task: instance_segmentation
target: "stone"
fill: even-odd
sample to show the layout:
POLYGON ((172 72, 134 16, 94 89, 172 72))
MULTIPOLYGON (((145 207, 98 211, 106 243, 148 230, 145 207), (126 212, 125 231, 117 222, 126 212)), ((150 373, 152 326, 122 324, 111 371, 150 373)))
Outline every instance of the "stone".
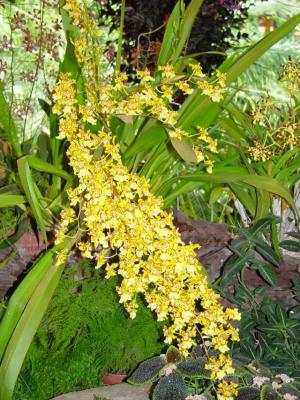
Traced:
POLYGON ((233 253, 228 249, 228 245, 231 239, 231 236, 226 225, 213 223, 205 220, 193 220, 178 210, 172 210, 174 218, 174 224, 181 236, 182 241, 186 244, 191 243, 196 244, 200 244, 201 248, 197 252, 197 258, 206 269, 211 280, 213 281, 219 277, 221 273, 221 270, 225 262, 233 253))
POLYGON ((10 294, 21 280, 23 275, 26 271, 31 262, 33 262, 41 252, 46 248, 41 233, 37 234, 29 230, 23 234, 23 236, 12 246, 2 250, 0 250, 0 262, 3 262, 7 258, 11 257, 11 259, 5 267, 0 268, 0 298, 10 294))
POLYGON ((109 385, 101 387, 86 390, 78 392, 74 392, 66 394, 61 395, 54 398, 51 400, 149 400, 149 396, 151 385, 135 386, 125 383, 114 385, 109 385))

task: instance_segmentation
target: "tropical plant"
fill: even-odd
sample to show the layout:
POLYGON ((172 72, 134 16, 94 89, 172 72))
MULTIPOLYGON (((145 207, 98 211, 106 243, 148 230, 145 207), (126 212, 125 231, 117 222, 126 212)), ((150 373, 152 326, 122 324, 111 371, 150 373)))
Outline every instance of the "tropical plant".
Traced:
MULTIPOLYGON (((202 2, 198 0, 193 0, 183 14, 179 1, 170 17, 158 60, 158 67, 153 78, 144 70, 140 86, 127 88, 124 82, 125 76, 119 73, 122 39, 120 35, 116 66, 117 72, 110 82, 101 80, 98 67, 101 60, 98 44, 99 31, 92 19, 87 19, 86 8, 80 9, 75 1, 69 0, 66 5, 73 19, 73 25, 63 10, 63 19, 68 41, 65 58, 59 71, 63 73, 53 92, 54 106, 53 111, 44 103, 51 125, 50 143, 52 164, 31 155, 26 156, 18 144, 9 107, 4 103, 2 123, 17 158, 21 194, 1 194, 0 201, 3 206, 27 206, 28 214, 33 215, 45 238, 48 215, 58 206, 63 208, 61 228, 57 235, 57 244, 43 255, 33 266, 8 302, 7 309, 1 322, 0 356, 1 360, 0 379, 0 396, 7 400, 11 398, 16 380, 27 351, 60 278, 67 252, 77 242, 84 256, 97 258, 98 267, 106 264, 107 277, 115 275, 118 267, 119 276, 123 276, 123 286, 117 288, 122 300, 131 316, 135 316, 137 304, 131 297, 136 294, 137 271, 133 274, 130 286, 126 274, 116 262, 106 262, 116 256, 119 262, 127 259, 122 248, 124 244, 132 246, 133 256, 138 257, 137 262, 143 262, 144 248, 138 248, 140 240, 121 239, 121 232, 110 218, 105 221, 103 231, 99 230, 99 220, 94 226, 92 216, 102 208, 91 202, 100 198, 93 191, 102 187, 100 162, 107 162, 108 181, 111 186, 107 189, 105 204, 107 212, 116 212, 112 196, 121 193, 125 198, 123 203, 117 202, 121 220, 128 216, 122 206, 135 210, 139 201, 149 200, 145 213, 149 211, 149 216, 139 222, 139 227, 145 230, 145 240, 153 232, 153 245, 158 246, 158 254, 170 263, 161 252, 172 244, 167 235, 175 235, 177 261, 184 252, 189 253, 189 263, 198 273, 185 275, 191 281, 189 286, 180 277, 180 271, 176 271, 179 285, 184 285, 192 293, 196 285, 202 282, 205 288, 204 296, 214 297, 212 290, 208 288, 204 272, 195 260, 193 246, 181 246, 167 214, 162 211, 162 201, 153 195, 163 195, 164 207, 168 207, 179 195, 189 191, 201 182, 244 182, 257 188, 267 190, 278 195, 293 204, 289 192, 275 180, 260 179, 248 173, 233 175, 199 173, 186 176, 180 156, 186 161, 195 163, 197 159, 188 138, 180 138, 195 133, 197 125, 201 125, 202 141, 214 147, 214 141, 208 137, 205 127, 213 123, 221 109, 214 100, 221 100, 225 91, 224 72, 228 84, 235 80, 246 68, 299 23, 300 16, 295 16, 239 57, 231 56, 220 68, 216 75, 208 79, 203 76, 200 67, 180 59, 180 55, 190 34, 195 16, 202 2), (41 194, 32 178, 31 167, 54 176, 51 179, 51 193, 46 197, 41 194), (190 93, 176 114, 168 99, 178 80, 179 90, 190 93), (128 104, 133 106, 138 96, 149 90, 148 85, 152 86, 153 98, 140 98, 146 108, 129 111, 128 104), (65 153, 68 155, 76 177, 61 169, 65 153), (76 138, 72 129, 72 122, 76 127, 79 107, 82 138, 76 138), (101 111, 94 112, 95 98, 100 88, 100 97, 104 96, 105 101, 101 103, 101 111), (94 166, 93 179, 85 183, 86 171, 94 166), (65 209, 64 194, 68 194, 72 206, 65 209), (65 152, 63 140, 66 135, 70 143, 69 151, 65 152), (79 36, 78 26, 85 26, 85 38, 79 36), (194 74, 190 83, 183 73, 187 68, 189 77, 194 74), (61 114, 59 134, 57 128, 57 114, 61 114), (81 209, 76 207, 83 192, 81 209), (105 250, 109 245, 114 252, 110 254, 105 250), (149 229, 152 223, 159 235, 149 229), (76 44, 76 61, 72 39, 76 44), (95 185, 97 178, 101 181, 100 185, 95 185), (90 211, 91 219, 85 220, 90 211), (129 102, 132 93, 133 102, 129 102), (91 243, 87 240, 94 237, 91 243)), ((185 352, 192 346, 194 333, 187 328, 195 317, 195 307, 192 301, 190 314, 184 314, 185 321, 184 325, 190 336, 185 337, 185 330, 180 331, 181 346, 185 352)), ((170 296, 170 310, 165 310, 166 303, 162 304, 162 296, 157 292, 158 298, 150 304, 163 321, 177 307, 180 314, 181 301, 174 302, 170 296)), ((224 356, 224 361, 210 360, 210 367, 220 369, 218 376, 223 377, 226 371, 230 370, 230 360, 224 356)), ((221 307, 216 301, 207 303, 203 301, 203 308, 212 306, 223 314, 221 307)), ((238 313, 229 310, 222 321, 238 318, 238 313)), ((139 214, 137 210, 134 225, 124 220, 126 226, 131 224, 131 233, 136 228, 139 214)), ((165 332, 168 341, 173 340, 174 334, 169 326, 165 332)), ((226 336, 236 337, 234 328, 229 324, 226 336)), ((153 279, 150 274, 146 281, 154 294, 153 279)), ((165 274, 158 272, 156 276, 166 284, 165 274)), ((145 274, 149 266, 145 263, 139 273, 145 274)), ((127 262, 125 270, 130 270, 134 264, 127 262)), ((227 346, 217 340, 214 346, 227 346)), ((145 296, 151 300, 147 285, 145 296)), ((206 167, 202 163, 198 171, 206 167)), ((169 265, 168 276, 173 267, 169 265)))
POLYGON ((205 367, 207 360, 205 353, 200 346, 194 349, 191 357, 184 357, 175 346, 170 346, 165 354, 151 358, 141 363, 129 378, 128 382, 134 385, 142 385, 151 382, 156 382, 152 396, 153 400, 165 400, 172 399, 185 400, 189 395, 202 394, 206 399, 205 392, 210 396, 209 374, 205 367))
POLYGON ((274 374, 285 373, 299 380, 300 372, 299 358, 300 352, 300 348, 298 340, 300 327, 299 316, 299 305, 288 305, 277 303, 266 297, 262 302, 258 301, 259 296, 262 296, 262 289, 250 294, 250 290, 243 289, 237 292, 237 301, 241 304, 243 299, 244 303, 240 328, 241 343, 233 348, 234 357, 244 363, 248 363, 253 360, 255 360, 265 367, 270 369, 274 374))
MULTIPOLYGON (((127 381, 134 385, 141 385, 151 382, 156 382, 151 398, 154 400, 166 400, 175 398, 179 400, 198 400, 213 399, 209 378, 205 369, 205 361, 206 355, 200 345, 193 349, 192 357, 184 358, 174 346, 171 346, 166 353, 152 358, 140 364, 127 381)), ((236 399, 240 400, 244 399, 251 400, 278 400, 282 399, 297 400, 300 393, 300 381, 283 373, 277 373, 266 368, 256 361, 252 362, 245 366, 235 359, 235 373, 230 376, 231 381, 227 380, 223 387, 224 396, 226 399, 226 391, 232 384, 236 389, 236 399)))
MULTIPOLYGON (((270 216, 258 221, 248 228, 240 228, 238 237, 231 241, 230 246, 233 254, 226 262, 223 268, 221 277, 215 282, 220 286, 220 290, 226 290, 229 284, 234 286, 237 280, 238 284, 245 283, 243 278, 247 268, 257 271, 264 281, 270 285, 276 284, 277 278, 276 267, 279 268, 281 264, 281 260, 277 252, 270 246, 270 240, 272 243, 272 232, 276 234, 276 225, 279 221, 272 216, 270 216), (267 235, 268 240, 265 239, 267 235)), ((276 249, 278 252, 278 242, 276 249)), ((275 235, 275 241, 277 239, 275 235)))
MULTIPOLYGON (((233 304, 239 307, 242 316, 240 326, 240 342, 233 346, 234 359, 246 364, 254 360, 269 370, 274 374, 285 373, 295 378, 299 378, 299 355, 300 347, 297 339, 300 327, 299 318, 299 284, 294 281, 294 298, 291 304, 275 302, 267 294, 268 286, 276 285, 278 278, 278 269, 282 263, 278 254, 280 247, 290 251, 298 249, 298 240, 285 240, 279 243, 276 233, 275 224, 279 223, 278 219, 270 216, 257 222, 248 228, 241 228, 239 236, 230 243, 233 254, 227 261, 224 266, 221 277, 215 281, 215 289, 220 291, 223 297, 233 304), (246 274, 247 268, 257 272, 266 283, 254 289, 248 286, 246 274)), ((299 235, 295 232, 290 234, 297 239, 299 235)))

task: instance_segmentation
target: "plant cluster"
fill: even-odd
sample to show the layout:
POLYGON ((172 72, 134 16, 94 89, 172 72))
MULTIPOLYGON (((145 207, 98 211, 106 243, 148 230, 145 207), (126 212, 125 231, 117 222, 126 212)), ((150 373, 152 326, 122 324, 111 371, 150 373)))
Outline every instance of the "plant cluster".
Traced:
MULTIPOLYGON (((205 367, 212 389, 211 396, 230 400, 236 389, 227 375, 233 372, 232 359, 228 353, 231 340, 238 341, 238 332, 233 321, 240 318, 236 309, 223 309, 216 294, 209 283, 204 269, 195 258, 196 245, 184 245, 170 215, 164 210, 197 188, 213 190, 210 195, 213 200, 225 190, 235 196, 236 209, 242 202, 246 214, 258 219, 269 212, 274 195, 285 200, 292 208, 296 208, 289 190, 295 183, 297 156, 294 148, 277 160, 272 174, 262 165, 247 158, 248 145, 244 125, 249 120, 232 102, 227 89, 243 72, 276 42, 287 35, 300 22, 300 16, 293 17, 241 55, 232 55, 211 77, 205 76, 197 62, 182 56, 202 0, 192 0, 184 10, 183 2, 178 2, 169 18, 154 71, 140 70, 134 84, 121 72, 122 36, 122 22, 114 74, 110 77, 103 73, 107 49, 102 47, 103 34, 96 14, 85 1, 68 0, 61 10, 67 41, 65 56, 60 66, 59 77, 52 94, 52 105, 41 99, 40 104, 49 119, 50 136, 39 138, 35 155, 19 140, 18 127, 14 122, 13 109, 7 102, 2 90, 0 94, 2 113, 0 117, 1 129, 6 133, 13 172, 11 176, 13 184, 1 188, 0 207, 17 207, 25 217, 34 221, 41 232, 45 241, 51 240, 50 232, 56 229, 56 244, 48 249, 33 265, 8 302, 0 327, 0 397, 11 399, 17 377, 28 349, 63 272, 65 261, 72 247, 76 246, 84 257, 93 259, 94 265, 114 280, 120 300, 132 318, 138 317, 139 295, 145 300, 148 306, 164 324, 165 341, 177 343, 185 357, 197 343, 206 344, 205 367), (288 170, 292 174, 287 184, 282 181, 288 170), (176 96, 183 100, 177 103, 176 96)), ((236 256, 247 251, 249 266, 253 259, 253 252, 259 249, 264 258, 264 240, 258 240, 253 247, 246 237, 241 246, 236 246, 236 256)), ((122 1, 122 16, 125 9, 122 1)))
MULTIPOLYGON (((281 260, 272 247, 276 247, 276 239, 272 242, 272 235, 270 227, 274 222, 279 223, 272 216, 261 220, 249 228, 240 230, 240 236, 232 241, 231 248, 234 253, 225 264, 221 277, 216 281, 216 285, 222 296, 238 307, 241 312, 240 335, 241 341, 232 348, 233 359, 247 364, 254 360, 270 370, 274 374, 287 374, 294 379, 298 379, 300 375, 299 365, 300 349, 298 338, 300 333, 299 310, 299 283, 294 281, 293 292, 293 298, 290 304, 272 300, 266 293, 269 287, 277 284, 278 277, 277 272, 281 265, 281 260), (247 268, 257 271, 265 283, 255 289, 249 288, 245 274, 247 268)), ((299 232, 291 232, 290 234, 294 239, 287 239, 277 244, 279 248, 295 252, 299 251, 299 232)))

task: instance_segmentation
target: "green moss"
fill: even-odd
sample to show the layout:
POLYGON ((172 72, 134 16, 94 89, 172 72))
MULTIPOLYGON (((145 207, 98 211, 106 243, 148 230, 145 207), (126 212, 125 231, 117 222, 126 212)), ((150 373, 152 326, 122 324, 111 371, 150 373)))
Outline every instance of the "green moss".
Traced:
POLYGON ((118 297, 115 292, 116 280, 107 280, 102 277, 100 272, 95 273, 85 260, 71 268, 65 274, 50 305, 46 316, 43 321, 31 346, 20 375, 14 397, 15 400, 45 400, 66 392, 82 390, 101 385, 103 375, 109 371, 116 372, 122 370, 130 372, 142 361, 160 352, 163 346, 161 341, 159 324, 155 321, 150 311, 140 302, 140 309, 135 320, 131 320, 118 302, 118 297), (74 281, 74 273, 84 279, 74 281))

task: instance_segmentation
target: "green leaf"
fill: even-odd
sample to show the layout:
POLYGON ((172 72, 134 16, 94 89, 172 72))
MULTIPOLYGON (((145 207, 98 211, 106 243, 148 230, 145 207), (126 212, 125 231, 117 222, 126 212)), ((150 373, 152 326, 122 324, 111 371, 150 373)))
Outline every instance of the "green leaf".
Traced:
POLYGON ((170 138, 172 145, 176 151, 184 161, 191 163, 197 163, 197 158, 195 153, 192 147, 188 142, 187 140, 183 138, 180 140, 176 138, 170 138))
POLYGON ((182 356, 180 352, 176 347, 171 345, 168 349, 166 354, 167 362, 168 363, 177 363, 181 361, 182 360, 182 356))
POLYGON ((288 251, 296 252, 300 252, 300 242, 299 242, 292 240, 285 240, 281 242, 280 243, 280 247, 288 251))
MULTIPOLYGON (((234 55, 228 58, 219 68, 220 72, 225 72, 227 77, 226 81, 228 85, 234 81, 270 48, 275 44, 282 39, 298 25, 300 21, 300 13, 291 18, 248 49, 241 56, 237 57, 234 55)), ((189 130, 191 127, 199 125, 206 127, 212 124, 221 111, 220 105, 213 102, 206 96, 191 94, 183 104, 179 111, 180 111, 179 125, 184 129, 189 130)))
POLYGON ((154 390, 153 395, 153 400, 183 400, 186 398, 187 392, 186 394, 185 384, 184 380, 182 376, 176 373, 172 373, 168 375, 161 378, 158 383, 154 390))
POLYGON ((274 221, 274 216, 271 215, 261 219, 251 226, 248 230, 249 234, 250 232, 250 237, 251 239, 255 237, 260 233, 267 227, 271 225, 272 221, 274 221))
POLYGON ((26 197, 22 195, 0 195, 0 208, 18 206, 18 205, 26 203, 26 197))
POLYGON ((233 282, 236 277, 236 276, 244 267, 249 255, 246 253, 247 254, 242 257, 235 255, 231 256, 224 266, 223 272, 221 278, 221 282, 222 286, 226 286, 229 282, 233 282))
POLYGON ((157 381, 160 370, 166 365, 166 361, 162 356, 157 356, 147 360, 140 364, 127 381, 129 383, 136 385, 142 385, 146 383, 157 381))
POLYGON ((266 281, 268 283, 271 285, 275 285, 277 283, 278 279, 278 277, 276 273, 271 265, 265 265, 259 264, 258 269, 258 270, 260 274, 266 281))
POLYGON ((256 244, 255 247, 256 251, 266 260, 270 262, 274 265, 278 267, 282 266, 281 265, 281 261, 280 258, 269 245, 265 244, 260 240, 254 240, 255 244, 256 244))
POLYGON ((160 50, 159 56, 157 62, 157 66, 166 65, 169 61, 174 51, 175 44, 178 39, 180 31, 180 24, 183 5, 183 1, 179 0, 176 4, 168 20, 168 22, 163 39, 160 50))
POLYGON ((31 208, 32 213, 34 216, 41 231, 43 237, 46 243, 47 243, 46 229, 43 215, 42 210, 42 206, 40 201, 37 196, 33 179, 29 166, 28 162, 27 157, 23 157, 17 161, 18 166, 18 170, 21 183, 26 196, 31 208))
POLYGON ((34 291, 49 267, 53 262, 54 256, 57 251, 63 248, 64 244, 59 244, 46 252, 36 261, 20 284, 18 286, 10 298, 8 302, 6 310, 0 324, 0 362, 2 358, 6 347, 18 321, 21 317, 22 313, 31 297, 34 291))
POLYGON ((180 27, 181 27, 180 31, 179 40, 174 53, 171 59, 171 63, 175 63, 180 56, 190 36, 190 34, 199 10, 202 5, 203 0, 192 0, 187 7, 181 19, 180 27))
POLYGON ((189 358, 189 357, 184 360, 184 361, 179 364, 178 363, 177 370, 178 372, 185 377, 193 378, 210 379, 210 375, 209 371, 205 370, 205 366, 207 361, 205 357, 189 358))
POLYGON ((28 227, 28 222, 29 222, 28 218, 23 218, 18 224, 16 228, 16 231, 11 235, 3 240, 0 244, 0 250, 7 248, 11 246, 17 242, 23 235, 27 229, 28 227))
POLYGON ((217 174, 216 173, 208 174, 202 173, 204 174, 198 174, 176 177, 166 181, 162 186, 159 193, 164 197, 165 201, 166 207, 174 200, 176 196, 186 193, 184 185, 181 186, 182 190, 178 190, 174 198, 174 193, 167 195, 168 190, 173 189, 173 184, 179 181, 186 182, 195 182, 194 188, 199 187, 202 182, 215 183, 226 183, 228 184, 240 182, 253 186, 258 189, 261 189, 277 195, 285 199, 289 203, 296 213, 298 213, 297 208, 289 191, 283 184, 276 180, 266 176, 261 176, 246 174, 247 173, 237 175, 217 174))
POLYGON ((223 72, 226 72, 227 76, 227 84, 232 82, 245 71, 260 57, 270 48, 279 41, 288 35, 291 31, 295 29, 300 22, 300 14, 297 14, 285 22, 280 26, 265 36, 259 41, 252 46, 249 49, 230 65, 225 62, 223 66, 219 69, 223 72))
POLYGON ((275 177, 282 169, 286 163, 288 161, 295 155, 299 153, 299 149, 297 148, 298 149, 294 148, 296 149, 289 150, 280 157, 276 163, 272 171, 272 176, 275 177))
POLYGON ((209 204, 211 205, 217 202, 226 189, 223 187, 216 187, 211 191, 209 199, 209 204))
POLYGON ((34 336, 36 332, 60 278, 63 269, 63 265, 59 266, 55 265, 48 269, 33 293, 24 310, 21 317, 16 326, 10 339, 6 349, 1 363, 0 376, 0 399, 11 400, 12 398, 14 387, 25 357, 34 336))
POLYGON ((219 123, 220 127, 224 129, 227 135, 240 142, 242 140, 247 138, 245 132, 241 129, 238 126, 232 119, 227 118, 223 118, 221 119, 220 119, 218 123, 219 123))
POLYGON ((67 181, 69 181, 73 179, 72 175, 57 167, 33 155, 27 155, 26 158, 29 166, 34 169, 39 171, 44 172, 51 174, 56 175, 66 180, 67 181))
POLYGON ((5 99, 3 91, 3 83, 0 82, 0 111, 1 109, 0 116, 0 125, 4 130, 7 136, 9 142, 15 153, 17 157, 21 157, 22 155, 21 147, 18 138, 18 136, 16 128, 11 112, 10 108, 5 99))
POLYGON ((124 154, 124 158, 128 158, 132 156, 141 151, 148 150, 156 145, 157 145, 164 141, 168 138, 164 127, 160 124, 156 124, 145 131, 144 129, 137 137, 124 154))
POLYGON ((275 313, 282 326, 282 327, 286 328, 287 323, 288 321, 288 317, 286 313, 286 311, 283 305, 281 304, 276 304, 275 309, 275 313))

